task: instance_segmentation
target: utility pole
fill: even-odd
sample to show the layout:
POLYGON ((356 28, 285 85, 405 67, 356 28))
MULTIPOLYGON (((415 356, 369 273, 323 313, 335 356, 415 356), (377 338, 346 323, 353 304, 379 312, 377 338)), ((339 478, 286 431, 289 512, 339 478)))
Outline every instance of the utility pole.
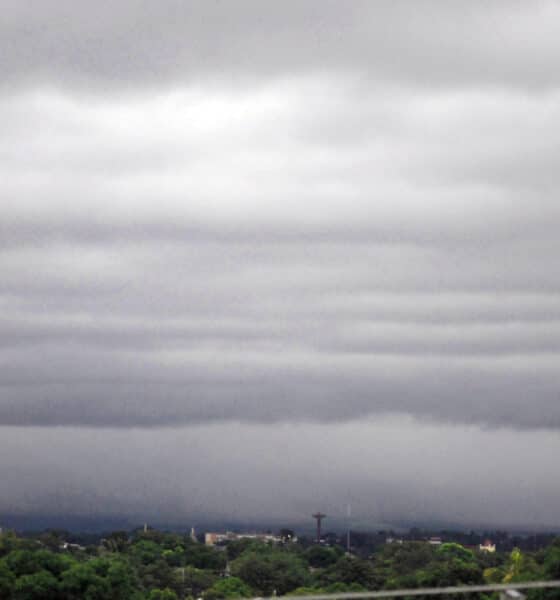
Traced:
POLYGON ((347 553, 350 554, 351 549, 350 538, 350 534, 351 512, 351 506, 349 503, 347 506, 347 541, 346 539, 347 545, 347 553))

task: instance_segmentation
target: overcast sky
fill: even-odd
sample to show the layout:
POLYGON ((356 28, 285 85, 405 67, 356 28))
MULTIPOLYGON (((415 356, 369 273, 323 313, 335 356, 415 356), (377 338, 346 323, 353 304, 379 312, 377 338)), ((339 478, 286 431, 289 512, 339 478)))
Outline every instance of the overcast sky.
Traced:
POLYGON ((560 484, 553 468, 560 451, 560 164, 560 5, 556 2, 325 2, 289 2, 2 0, 0 30, 0 512, 117 515, 194 522, 209 518, 305 521, 317 508, 339 517, 350 500, 359 526, 438 521, 470 526, 556 527, 560 522, 560 484))

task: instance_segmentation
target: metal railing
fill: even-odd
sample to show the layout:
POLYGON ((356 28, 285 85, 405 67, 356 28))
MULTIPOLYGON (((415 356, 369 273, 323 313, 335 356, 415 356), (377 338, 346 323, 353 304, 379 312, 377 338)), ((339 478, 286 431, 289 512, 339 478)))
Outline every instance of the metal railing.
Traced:
MULTIPOLYGON (((560 588, 560 580, 499 584, 491 584, 460 586, 404 589, 339 593, 306 595, 298 596, 285 596, 291 600, 344 600, 405 597, 412 596, 417 596, 482 593, 487 592, 500 592, 504 594, 503 598, 517 598, 521 600, 524 596, 518 590, 542 589, 551 588, 560 588)), ((258 597, 251 600, 274 600, 275 597, 265 598, 258 597)))

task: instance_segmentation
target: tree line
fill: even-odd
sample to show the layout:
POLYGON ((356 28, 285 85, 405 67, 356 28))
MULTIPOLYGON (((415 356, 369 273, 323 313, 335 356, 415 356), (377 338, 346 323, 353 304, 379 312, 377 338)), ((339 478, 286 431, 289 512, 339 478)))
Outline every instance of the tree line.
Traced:
MULTIPOLYGON (((229 542, 223 547, 206 546, 180 534, 150 530, 133 532, 114 532, 98 542, 84 546, 63 544, 63 539, 53 531, 25 539, 11 532, 0 534, 0 600, 156 600, 244 598, 256 596, 280 596, 372 590, 529 581, 544 579, 560 579, 560 539, 555 539, 546 547, 534 552, 515 549, 507 552, 485 553, 450 541, 437 546, 421 542, 409 541, 382 545, 368 557, 346 553, 342 546, 299 543, 271 544, 245 539, 229 542)), ((560 594, 555 590, 529 592, 529 600, 560 600, 560 594)))

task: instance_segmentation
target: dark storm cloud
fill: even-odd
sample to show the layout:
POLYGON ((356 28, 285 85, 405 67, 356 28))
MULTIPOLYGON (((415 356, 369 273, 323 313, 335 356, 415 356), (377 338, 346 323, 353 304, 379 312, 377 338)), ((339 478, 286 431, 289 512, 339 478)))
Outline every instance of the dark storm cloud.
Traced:
POLYGON ((505 527, 516 529, 557 528, 558 479, 556 475, 559 441, 556 433, 485 431, 475 427, 452 427, 381 417, 356 423, 323 425, 303 424, 264 425, 221 424, 172 429, 114 430, 59 428, 0 428, 4 452, 0 453, 3 488, 0 510, 25 515, 36 513, 97 516, 126 515, 131 527, 143 523, 181 523, 185 529, 210 521, 241 522, 271 526, 312 526, 311 514, 318 505, 328 514, 327 528, 346 527, 346 503, 352 503, 352 530, 420 523, 444 523, 478 528, 505 527), (18 470, 12 466, 17 456, 18 470))

